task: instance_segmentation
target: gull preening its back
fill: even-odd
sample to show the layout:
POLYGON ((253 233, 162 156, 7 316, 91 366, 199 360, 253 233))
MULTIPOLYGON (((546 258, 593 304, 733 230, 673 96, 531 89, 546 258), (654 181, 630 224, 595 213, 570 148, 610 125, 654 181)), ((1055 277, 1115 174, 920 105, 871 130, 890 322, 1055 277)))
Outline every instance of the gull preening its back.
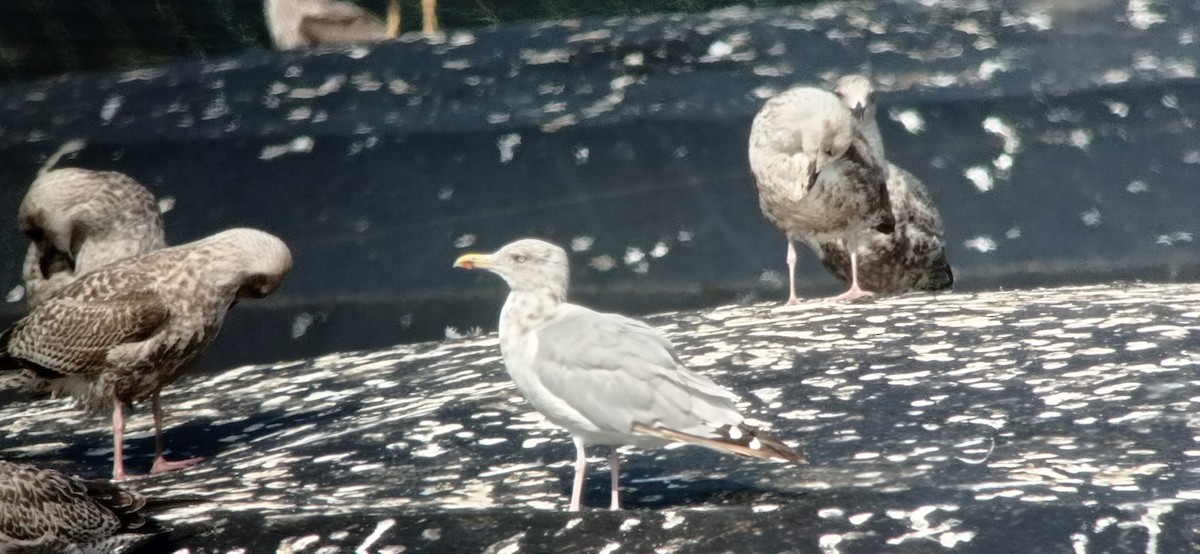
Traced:
MULTIPOLYGON (((888 234, 874 233, 858 251, 858 279, 863 287, 878 293, 899 293, 913 291, 936 291, 951 288, 954 276, 946 258, 942 220, 927 189, 917 177, 889 162, 887 188, 896 222, 895 232, 888 234)), ((834 92, 860 123, 864 136, 881 159, 885 159, 884 146, 876 119, 875 89, 869 78, 859 75, 846 75, 837 80, 834 92)), ((850 281, 850 261, 846 246, 836 241, 825 241, 816 246, 823 265, 845 283, 850 281)))
POLYGON ((789 304, 798 302, 795 289, 796 240, 813 245, 834 241, 844 243, 850 252, 851 276, 849 290, 835 298, 849 300, 872 294, 860 288, 857 278, 857 250, 876 234, 891 234, 895 225, 887 188, 887 164, 865 137, 857 120, 833 93, 813 87, 795 87, 770 98, 754 117, 749 142, 749 161, 759 194, 760 206, 765 216, 786 234, 788 243, 787 258, 789 269, 789 304))
POLYGON ((569 273, 567 255, 561 247, 537 239, 524 239, 512 243, 491 254, 468 254, 456 259, 455 267, 489 270, 503 278, 512 289, 501 312, 499 330, 501 350, 506 369, 526 400, 551 422, 567 430, 573 437, 577 452, 570 510, 579 510, 586 463, 586 445, 614 445, 610 460, 612 491, 610 508, 619 509, 618 479, 620 462, 615 446, 657 447, 673 442, 695 444, 742 456, 800 462, 802 455, 766 433, 746 424, 735 406, 734 396, 711 380, 686 368, 667 339, 646 324, 620 315, 601 313, 566 302, 569 273))
POLYGON ((241 298, 261 298, 275 291, 291 268, 291 255, 286 245, 273 235, 253 229, 232 229, 186 244, 158 250, 140 256, 115 262, 85 275, 36 308, 0 335, 0 370, 27 370, 50 382, 54 392, 72 395, 90 412, 112 411, 114 446, 114 479, 125 478, 123 459, 124 410, 127 405, 149 399, 152 403, 156 434, 156 455, 151 474, 187 467, 200 459, 170 462, 163 455, 160 391, 187 370, 219 333, 227 310, 241 298))
POLYGON ((31 242, 22 268, 28 306, 35 307, 84 274, 110 263, 164 247, 165 241, 162 218, 155 197, 135 180, 119 172, 64 168, 42 173, 31 185, 19 207, 18 220, 21 229, 31 242))

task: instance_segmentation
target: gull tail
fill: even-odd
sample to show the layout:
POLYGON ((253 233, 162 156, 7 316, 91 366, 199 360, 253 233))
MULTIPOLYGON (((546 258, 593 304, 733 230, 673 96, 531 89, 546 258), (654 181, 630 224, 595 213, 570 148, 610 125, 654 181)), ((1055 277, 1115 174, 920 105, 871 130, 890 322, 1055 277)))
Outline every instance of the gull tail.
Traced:
POLYGON ((8 347, 13 329, 11 327, 0 333, 0 372, 20 370, 25 369, 19 360, 11 356, 8 352, 8 347))
POLYGON ((717 437, 705 437, 662 427, 650 427, 635 423, 632 429, 634 433, 658 437, 668 440, 702 446, 716 450, 753 458, 779 460, 797 463, 802 463, 806 461, 802 453, 790 447, 766 433, 743 423, 736 425, 728 425, 717 429, 717 437))
POLYGON ((947 262, 944 254, 933 263, 931 268, 923 282, 919 284, 919 289, 929 291, 939 291, 949 289, 953 286, 954 278, 952 268, 947 262))
POLYGON ((13 331, 11 327, 0 334, 0 390, 17 390, 28 394, 28 400, 37 400, 53 397, 53 385, 51 380, 62 375, 44 367, 13 356, 8 351, 8 346, 13 331))

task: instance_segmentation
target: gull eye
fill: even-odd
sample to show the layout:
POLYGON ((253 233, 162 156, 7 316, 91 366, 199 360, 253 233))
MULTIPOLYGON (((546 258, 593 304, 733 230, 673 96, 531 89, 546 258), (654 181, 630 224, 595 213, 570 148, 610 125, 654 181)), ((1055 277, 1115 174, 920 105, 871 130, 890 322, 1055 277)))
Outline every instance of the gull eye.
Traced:
POLYGON ((524 255, 516 255, 512 258, 518 263, 523 263, 527 261, 527 257, 524 255))

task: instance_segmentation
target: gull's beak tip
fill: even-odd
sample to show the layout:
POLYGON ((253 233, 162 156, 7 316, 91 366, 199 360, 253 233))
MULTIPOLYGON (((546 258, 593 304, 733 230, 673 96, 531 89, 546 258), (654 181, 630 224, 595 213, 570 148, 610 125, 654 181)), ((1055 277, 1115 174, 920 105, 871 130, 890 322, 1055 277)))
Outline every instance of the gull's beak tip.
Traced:
POLYGON ((456 259, 452 267, 457 268, 461 268, 469 270, 478 269, 485 269, 491 266, 488 260, 488 254, 469 253, 461 256, 456 259))

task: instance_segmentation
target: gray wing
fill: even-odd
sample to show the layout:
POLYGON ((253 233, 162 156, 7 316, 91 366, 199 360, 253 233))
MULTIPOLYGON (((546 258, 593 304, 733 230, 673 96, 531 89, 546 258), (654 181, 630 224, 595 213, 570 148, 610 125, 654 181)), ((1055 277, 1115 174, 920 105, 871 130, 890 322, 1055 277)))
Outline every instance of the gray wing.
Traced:
POLYGON ((165 301, 155 292, 147 290, 134 290, 99 299, 78 298, 74 293, 86 292, 86 280, 74 284, 49 300, 17 323, 4 336, 3 343, 8 356, 22 361, 45 378, 73 374, 91 374, 101 370, 109 351, 116 346, 145 340, 165 323, 170 313, 165 301))
POLYGON ((538 350, 534 358, 532 369, 545 387, 599 427, 620 433, 629 433, 635 424, 651 427, 660 426, 702 436, 712 435, 714 427, 739 424, 742 420, 733 403, 731 394, 705 377, 691 372, 681 364, 670 343, 656 331, 643 323, 616 314, 603 314, 573 305, 561 305, 558 319, 536 331, 538 350))
POLYGON ((301 18, 300 33, 310 44, 362 43, 380 41, 388 38, 386 27, 380 19, 365 9, 349 3, 331 2, 322 5, 319 11, 307 13, 301 18))

